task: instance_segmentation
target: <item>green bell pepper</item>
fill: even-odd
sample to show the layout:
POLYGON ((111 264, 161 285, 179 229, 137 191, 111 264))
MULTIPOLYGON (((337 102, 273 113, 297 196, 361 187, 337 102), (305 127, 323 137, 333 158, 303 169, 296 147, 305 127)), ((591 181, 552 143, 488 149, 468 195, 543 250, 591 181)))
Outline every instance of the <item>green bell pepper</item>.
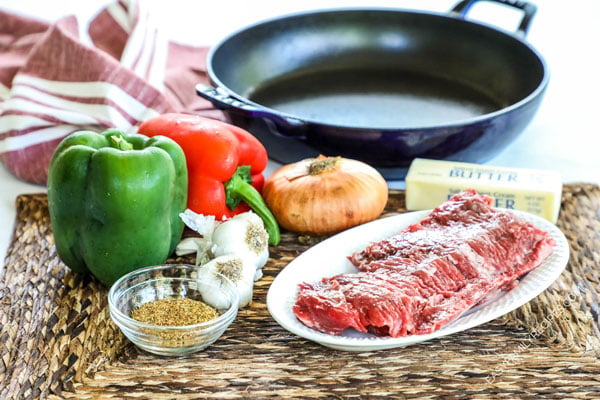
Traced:
POLYGON ((101 134, 89 131, 82 131, 71 134, 60 143, 54 153, 50 163, 48 177, 48 203, 53 233, 58 254, 64 263, 75 272, 91 273, 106 285, 110 285, 127 273, 141 267, 164 263, 181 238, 184 225, 178 214, 186 209, 188 180, 185 155, 177 143, 164 136, 147 137, 139 134, 126 134, 112 128, 101 134))

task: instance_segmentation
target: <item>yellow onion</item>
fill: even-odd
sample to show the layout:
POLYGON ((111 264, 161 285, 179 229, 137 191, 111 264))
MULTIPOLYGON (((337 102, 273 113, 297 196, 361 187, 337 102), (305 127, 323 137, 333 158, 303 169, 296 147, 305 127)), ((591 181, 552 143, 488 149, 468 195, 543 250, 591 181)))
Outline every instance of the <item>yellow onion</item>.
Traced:
POLYGON ((379 172, 372 167, 360 161, 339 157, 329 157, 319 156, 283 166, 276 171, 266 180, 262 194, 267 204, 281 226, 286 229, 297 233, 317 235, 328 235, 375 219, 380 216, 387 202, 388 194, 388 185, 379 172))

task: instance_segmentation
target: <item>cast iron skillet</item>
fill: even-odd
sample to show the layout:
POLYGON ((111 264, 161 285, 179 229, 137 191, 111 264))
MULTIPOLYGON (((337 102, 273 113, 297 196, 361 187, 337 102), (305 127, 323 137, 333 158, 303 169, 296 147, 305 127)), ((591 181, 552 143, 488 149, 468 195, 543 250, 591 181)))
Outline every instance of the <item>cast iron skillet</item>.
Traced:
POLYGON ((364 161, 378 168, 387 179, 402 179, 412 159, 418 157, 473 162, 485 162, 502 150, 522 132, 537 111, 548 82, 547 68, 543 59, 534 48, 523 40, 537 7, 524 1, 490 0, 522 10, 523 16, 518 31, 511 33, 465 19, 468 9, 479 0, 466 0, 459 3, 446 15, 389 9, 339 9, 308 12, 280 17, 251 26, 234 33, 210 50, 207 62, 209 76, 213 85, 197 85, 197 93, 225 112, 231 122, 252 132, 263 142, 271 158, 284 164, 320 154, 339 155, 364 161))

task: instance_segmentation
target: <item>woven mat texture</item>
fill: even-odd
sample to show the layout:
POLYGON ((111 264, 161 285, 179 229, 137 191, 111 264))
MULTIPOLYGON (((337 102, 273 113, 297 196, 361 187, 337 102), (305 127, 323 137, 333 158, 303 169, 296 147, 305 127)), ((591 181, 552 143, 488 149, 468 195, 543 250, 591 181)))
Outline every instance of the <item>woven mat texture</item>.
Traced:
MULTIPOLYGON (((570 184, 564 187, 559 227, 568 238, 571 254, 568 268, 551 287, 531 302, 503 317, 467 331, 414 346, 374 352, 345 352, 333 350, 295 336, 282 328, 271 317, 266 306, 266 294, 273 279, 290 261, 314 243, 314 239, 283 232, 281 245, 271 251, 264 278, 257 282, 252 306, 242 310, 224 336, 206 350, 184 358, 161 358, 138 350, 118 330, 109 317, 107 303, 107 289, 93 279, 70 272, 56 255, 45 194, 21 195, 16 200, 17 214, 14 233, 0 278, 0 399, 91 398, 119 399, 276 398, 435 398, 600 398, 600 188, 594 185, 570 184)), ((404 211, 404 193, 392 191, 386 214, 404 211)), ((179 259, 174 261, 193 262, 193 259, 179 259)))

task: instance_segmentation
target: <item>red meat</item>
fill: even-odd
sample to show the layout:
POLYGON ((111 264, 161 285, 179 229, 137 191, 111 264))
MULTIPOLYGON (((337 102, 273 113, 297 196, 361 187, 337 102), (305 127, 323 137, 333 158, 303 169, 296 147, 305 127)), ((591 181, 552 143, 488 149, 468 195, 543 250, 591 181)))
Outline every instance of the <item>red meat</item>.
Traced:
POLYGON ((349 328, 382 336, 400 337, 412 334, 424 334, 436 331, 496 291, 512 287, 517 279, 543 262, 551 254, 554 243, 550 236, 510 211, 502 211, 492 208, 492 199, 470 190, 456 195, 433 211, 423 220, 406 228, 392 237, 370 245, 349 257, 360 272, 336 275, 312 284, 301 283, 293 312, 302 323, 320 331, 337 335, 349 328))

